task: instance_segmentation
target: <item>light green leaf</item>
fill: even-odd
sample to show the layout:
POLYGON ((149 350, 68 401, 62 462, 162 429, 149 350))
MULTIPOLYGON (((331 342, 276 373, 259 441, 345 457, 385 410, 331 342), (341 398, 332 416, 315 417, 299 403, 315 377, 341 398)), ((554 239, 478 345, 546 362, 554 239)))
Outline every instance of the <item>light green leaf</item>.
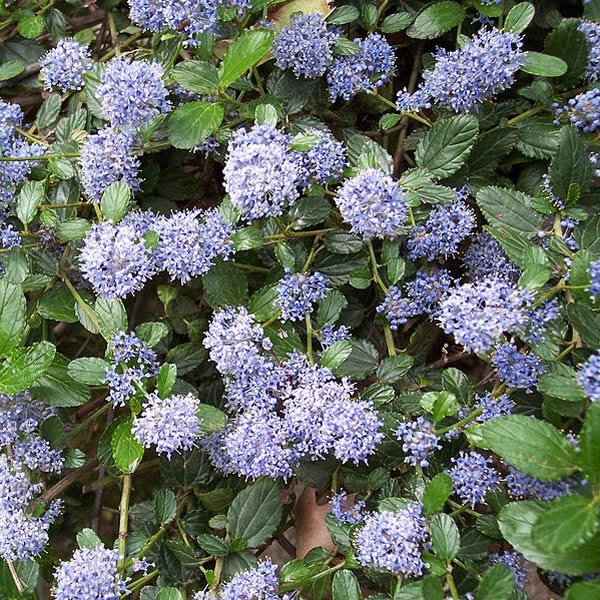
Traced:
POLYGON ((224 88, 228 87, 248 70, 257 64, 264 55, 270 50, 274 37, 274 32, 270 30, 257 28, 258 29, 247 30, 239 36, 236 40, 229 48, 222 62, 219 73, 220 77, 220 85, 224 88))
POLYGON ((359 583, 355 575, 349 569, 345 569, 335 573, 332 583, 332 600, 360 600, 362 597, 359 583))
POLYGON ((122 181, 118 181, 109 185, 102 195, 100 206, 101 211, 104 217, 111 220, 116 224, 123 218, 127 211, 131 197, 131 191, 128 185, 122 181))
POLYGON ((498 564, 487 569, 478 585, 475 596, 475 600, 506 600, 514 587, 514 576, 512 572, 506 565, 498 564))
POLYGON ((588 408, 584 423, 579 436, 579 447, 578 460, 580 468, 583 473, 587 478, 592 486, 597 486, 600 482, 600 443, 598 443, 598 433, 600 430, 600 403, 592 402, 588 408))
POLYGON ((11 395, 17 394, 26 390, 44 374, 53 361, 57 349, 51 343, 44 341, 35 344, 27 348, 19 348, 14 350, 7 358, 0 369, 0 392, 11 395))
POLYGON ((444 513, 440 513, 433 516, 431 520, 430 527, 431 542, 435 553, 440 558, 449 564, 455 558, 460 546, 460 534, 457 526, 452 518, 444 513))
POLYGON ((523 32, 533 20, 535 13, 535 7, 529 2, 522 2, 512 7, 506 17, 504 28, 505 31, 512 31, 518 33, 523 32))
POLYGON ((175 495, 173 491, 169 489, 158 489, 154 495, 154 510, 157 523, 162 526, 167 525, 174 520, 177 512, 177 504, 175 495))
POLYGON ((44 186, 42 181, 29 181, 24 184, 18 196, 16 208, 16 213, 21 222, 26 225, 32 222, 37 214, 38 207, 44 199, 44 186))
POLYGON ((26 65, 23 61, 19 60, 10 60, 0 65, 0 81, 5 81, 17 76, 25 70, 26 65))
POLYGON ((76 381, 89 385, 100 385, 104 384, 106 377, 106 372, 109 367, 109 363, 103 359, 98 357, 83 357, 71 361, 68 366, 68 374, 76 381))
POLYGON ((201 61, 187 61, 176 65, 172 72, 172 77, 187 90, 201 94, 209 94, 215 91, 218 86, 218 72, 216 68, 212 63, 201 61))
POLYGON ((112 435, 111 444, 112 453, 115 464, 123 473, 129 474, 134 472, 141 461, 144 453, 144 447, 136 440, 131 431, 132 427, 131 421, 126 421, 119 424, 115 429, 112 435))
POLYGON ((444 0, 429 5, 419 13, 414 21, 407 31, 407 36, 418 39, 433 39, 459 25, 465 17, 465 10, 460 3, 444 0))
POLYGON ((20 286, 9 282, 5 276, 0 279, 0 356, 6 356, 20 344, 23 333, 25 329, 26 303, 25 297, 20 286))
POLYGON ((524 53, 524 56, 520 66, 521 70, 534 75, 549 77, 558 77, 565 74, 568 68, 567 63, 558 57, 530 51, 524 53))

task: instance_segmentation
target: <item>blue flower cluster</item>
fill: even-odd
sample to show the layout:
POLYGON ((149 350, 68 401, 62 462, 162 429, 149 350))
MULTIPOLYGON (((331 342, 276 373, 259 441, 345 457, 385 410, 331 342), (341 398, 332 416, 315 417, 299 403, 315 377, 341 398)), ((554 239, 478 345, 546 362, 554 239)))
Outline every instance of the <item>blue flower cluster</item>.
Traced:
POLYGON ((232 227, 226 223, 217 210, 210 210, 203 213, 199 210, 174 212, 169 216, 158 216, 150 211, 129 213, 121 222, 116 225, 109 221, 94 225, 91 231, 87 233, 80 252, 79 261, 82 274, 92 285, 97 294, 110 298, 121 298, 140 290, 146 282, 162 270, 167 271, 171 277, 184 283, 209 271, 217 258, 229 259, 233 252, 232 227))
POLYGON ((482 455, 474 451, 467 453, 462 451, 457 458, 452 458, 453 467, 448 472, 452 479, 454 490, 463 503, 471 505, 473 509, 477 503, 485 503, 485 498, 488 492, 497 487, 500 483, 500 475, 493 467, 493 462, 491 458, 482 455))
POLYGON ((349 329, 344 324, 337 327, 330 325, 325 325, 321 330, 319 336, 322 348, 325 349, 336 342, 348 339, 350 335, 349 329))
POLYGON ((496 398, 487 392, 486 394, 475 396, 475 403, 472 409, 461 408, 459 411, 459 418, 462 419, 468 416, 473 409, 480 409, 482 412, 474 419, 473 423, 483 423, 502 416, 511 415, 516 405, 513 400, 508 396, 504 394, 496 398))
POLYGON ((423 82, 414 94, 409 94, 405 89, 398 94, 398 110, 411 111, 429 107, 431 101, 440 106, 459 112, 466 113, 475 110, 480 103, 490 99, 499 92, 509 88, 514 84, 516 71, 520 68, 524 55, 522 51, 522 37, 517 33, 490 28, 483 28, 474 35, 470 43, 457 50, 451 51, 441 48, 434 54, 435 64, 434 69, 423 72, 423 82))
POLYGON ((122 57, 116 57, 107 65, 102 77, 102 83, 98 90, 98 95, 102 101, 104 115, 109 120, 112 127, 121 130, 128 130, 149 125, 159 114, 167 114, 171 107, 168 97, 168 92, 163 82, 164 70, 158 63, 139 60, 132 61, 122 57))
POLYGON ((367 239, 376 238, 394 237, 398 235, 408 216, 408 210, 404 193, 391 176, 378 169, 369 168, 346 180, 337 192, 335 202, 344 220, 351 225, 351 230, 367 239))
POLYGON ((423 314, 434 315, 441 301, 455 282, 449 271, 445 269, 440 269, 431 273, 423 271, 418 271, 414 279, 406 285, 406 297, 403 297, 401 289, 395 286, 390 287, 382 304, 377 307, 377 312, 385 314, 392 330, 396 330, 411 318, 423 314))
POLYGON ((546 482, 519 471, 513 467, 509 466, 505 481, 509 494, 515 499, 549 501, 555 500, 566 495, 576 493, 578 482, 572 478, 566 478, 556 481, 546 482))
POLYGON ((507 343, 499 346, 494 353, 492 359, 492 363, 496 370, 499 381, 506 383, 509 388, 516 389, 525 389, 529 394, 537 385, 539 377, 544 371, 544 367, 539 357, 531 353, 521 353, 513 343, 507 343))
POLYGON ((96 134, 89 135, 83 143, 79 162, 81 181, 85 193, 92 202, 100 202, 102 195, 109 185, 116 182, 125 182, 134 192, 139 190, 141 180, 139 176, 140 160, 134 153, 138 146, 139 142, 136 136, 130 132, 121 132, 109 127, 100 129, 96 134))
POLYGON ((327 80, 331 100, 335 102, 339 98, 349 100, 361 90, 374 92, 388 81, 395 68, 396 59, 392 48, 386 40, 378 33, 373 33, 363 40, 359 39, 352 40, 357 44, 359 49, 356 54, 349 56, 341 56, 336 58, 327 73, 327 80))
POLYGON ((460 199, 448 204, 443 204, 433 209, 424 224, 413 227, 407 242, 408 256, 413 260, 425 256, 430 262, 439 257, 447 257, 453 255, 458 249, 460 242, 468 236, 475 227, 475 215, 472 209, 460 199))
POLYGON ((304 15, 293 15, 288 26, 282 27, 273 45, 273 51, 275 58, 275 64, 281 69, 291 69, 296 77, 317 78, 323 76, 333 60, 333 48, 340 35, 328 29, 321 13, 312 13, 304 15))
POLYGON ((107 368, 105 382, 109 388, 108 400, 115 406, 123 406, 134 396, 139 393, 139 389, 143 387, 146 379, 153 377, 158 373, 159 366, 156 354, 149 348, 147 344, 132 333, 119 332, 111 339, 107 352, 111 360, 111 365, 107 368))
POLYGON ((588 48, 588 59, 586 67, 586 78, 590 81, 596 81, 600 76, 600 24, 592 21, 582 20, 577 28, 584 34, 588 48))
POLYGON ((502 554, 494 553, 489 556, 489 561, 491 565, 501 564, 507 566, 513 574, 515 579, 515 583, 517 587, 522 588, 525 584, 527 577, 525 558, 520 552, 513 550, 509 551, 506 551, 502 554))
POLYGON ((550 324, 560 317, 561 309, 560 304, 557 299, 553 299, 544 302, 539 306, 528 310, 528 322, 526 328, 521 334, 522 339, 532 344, 540 343, 544 338, 550 324))
POLYGON ((57 43, 56 47, 45 54, 40 60, 40 74, 46 90, 53 90, 57 89, 63 92, 81 90, 84 85, 83 73, 93 67, 89 50, 83 45, 72 39, 62 39, 57 43))
POLYGON ((520 270, 509 259, 496 239, 492 237, 490 233, 485 232, 475 235, 470 246, 463 256, 463 264, 470 281, 477 281, 492 276, 505 279, 509 281, 516 281, 520 275, 520 270))
POLYGON ((591 356, 583 363, 579 367, 576 377, 577 381, 582 387, 587 397, 594 401, 600 401, 600 352, 598 352, 591 356))
POLYGON ((225 401, 232 417, 224 432, 205 439, 202 444, 217 467, 228 473, 237 473, 249 478, 264 476, 289 478, 300 458, 307 457, 312 460, 323 458, 331 453, 342 462, 364 462, 373 453, 383 438, 379 419, 372 403, 353 399, 355 388, 348 380, 337 381, 329 369, 309 365, 304 355, 292 354, 286 361, 276 362, 267 352, 272 349, 262 330, 245 308, 226 308, 215 314, 203 342, 225 380, 225 401))
POLYGON ((590 276, 590 286, 587 290, 590 294, 591 300, 596 300, 596 298, 600 296, 600 259, 591 262, 589 267, 588 272, 590 276))
POLYGON ((384 569, 398 575, 415 576, 420 576, 427 565, 423 560, 422 555, 423 550, 429 539, 429 533, 422 511, 422 505, 415 503, 410 503, 396 512, 385 511, 368 515, 356 537, 357 552, 356 557, 359 563, 364 566, 384 569))
POLYGON ((299 198, 298 186, 300 181, 301 171, 298 161, 290 150, 291 137, 268 124, 256 125, 248 131, 239 129, 232 137, 228 146, 228 154, 223 172, 225 188, 230 197, 232 203, 242 214, 244 218, 250 221, 267 216, 278 216, 299 198))
POLYGON ((424 468, 429 466, 429 457, 434 452, 441 449, 440 440, 435 431, 432 423, 420 415, 416 420, 401 423, 395 434, 397 438, 402 444, 402 449, 406 455, 404 462, 414 466, 418 465, 424 468))
POLYGON ((117 551, 99 546, 95 548, 81 548, 74 551, 72 560, 62 562, 55 568, 55 585, 53 591, 53 597, 57 600, 80 600, 84 598, 93 598, 105 600, 119 600, 125 588, 125 581, 120 578, 117 567, 119 555, 117 551))
POLYGON ((334 493, 331 499, 331 513, 337 521, 341 523, 355 525, 363 521, 365 517, 364 510, 365 512, 366 504, 363 500, 356 500, 344 492, 334 493))
POLYGON ((526 302, 530 299, 529 293, 515 287, 504 279, 488 278, 474 283, 467 283, 452 289, 441 303, 436 317, 445 332, 454 335, 456 341, 464 346, 467 351, 482 353, 489 351, 500 339, 504 332, 516 331, 527 324, 526 302))
POLYGON ((190 450, 195 444, 200 435, 201 420, 197 413, 200 403, 199 399, 192 394, 183 395, 175 395, 162 399, 157 393, 147 396, 140 415, 135 418, 132 429, 133 436, 147 448, 154 446, 158 454, 165 454, 169 459, 173 452, 179 452, 183 450, 190 450))
POLYGON ((594 88, 579 94, 573 98, 569 99, 568 103, 562 107, 554 105, 556 113, 555 124, 560 126, 560 119, 563 114, 568 115, 569 122, 584 133, 594 133, 600 126, 600 89, 594 88))
POLYGON ((300 185, 303 190, 314 184, 324 185, 329 181, 337 181, 340 177, 346 164, 346 153, 344 144, 340 142, 328 131, 310 127, 305 134, 315 136, 317 141, 310 149, 297 152, 297 158, 300 164, 300 185))
POLYGON ((312 312, 315 303, 324 298, 329 289, 329 285, 327 279, 323 274, 316 272, 311 275, 304 273, 298 273, 292 274, 288 267, 284 275, 277 284, 277 288, 279 296, 276 302, 280 309, 280 319, 283 321, 299 321, 312 312))

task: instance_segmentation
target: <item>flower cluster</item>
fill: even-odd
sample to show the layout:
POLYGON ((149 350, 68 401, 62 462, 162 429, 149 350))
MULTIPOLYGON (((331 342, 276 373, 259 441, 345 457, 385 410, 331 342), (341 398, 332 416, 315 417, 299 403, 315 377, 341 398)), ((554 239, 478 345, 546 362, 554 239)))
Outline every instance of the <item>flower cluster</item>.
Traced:
POLYGON ((322 15, 318 13, 292 16, 289 25, 281 29, 274 43, 273 48, 276 65, 282 69, 291 69, 296 77, 317 78, 323 76, 333 60, 333 48, 339 35, 328 29, 322 15))
POLYGON ((499 346, 494 353, 492 361, 497 373, 499 380, 507 384, 508 388, 519 389, 524 389, 530 393, 537 385, 539 376, 543 373, 544 369, 542 362, 535 354, 519 352, 516 346, 510 343, 506 343, 499 346))
POLYGON ((511 281, 515 281, 520 276, 520 271, 507 257, 499 243, 487 231, 474 236, 471 244, 463 257, 463 264, 469 280, 476 281, 493 276, 511 281))
POLYGON ((134 419, 132 430, 134 437, 147 448, 154 446, 158 454, 165 454, 169 459, 173 452, 192 449, 200 434, 201 420, 197 413, 201 401, 192 394, 182 395, 174 395, 167 398, 162 398, 156 393, 148 396, 142 410, 141 414, 134 419))
POLYGON ((433 209, 425 223, 412 228, 407 244, 408 256, 413 260, 424 257, 431 262, 439 257, 447 257, 453 255, 458 249, 460 242, 468 236, 475 226, 475 216, 473 210, 461 200, 457 200, 449 204, 439 206, 433 209))
POLYGON ((575 493, 579 482, 572 478, 564 478, 557 481, 546 482, 519 471, 510 465, 505 480, 508 492, 513 498, 520 499, 529 500, 552 501, 569 494, 575 493))
POLYGON ((281 321, 299 321, 312 312, 315 303, 324 298, 329 288, 327 280, 321 273, 317 272, 311 275, 304 273, 300 273, 292 274, 290 270, 286 268, 286 273, 279 282, 277 286, 279 296, 276 302, 281 311, 280 315, 281 321))
POLYGON ((105 382, 109 388, 108 400, 115 406, 123 406, 131 398, 136 395, 143 386, 145 380, 156 375, 159 367, 156 354, 145 343, 132 333, 119 332, 111 339, 108 350, 111 360, 110 366, 106 370, 105 382))
POLYGON ((491 458, 487 458, 474 451, 467 453, 463 452, 456 458, 452 458, 453 467, 448 472, 452 479, 454 490, 463 503, 468 504, 473 508, 479 503, 485 503, 485 498, 488 492, 497 487, 500 482, 500 477, 497 471, 493 467, 493 462, 491 458))
POLYGON ((598 352, 591 356, 580 366, 576 377, 577 381, 582 387, 587 397, 594 401, 600 401, 600 352, 598 352))
POLYGON ((483 28, 474 35, 471 42, 459 49, 451 51, 441 48, 434 54, 435 62, 434 69, 423 72, 423 82, 414 94, 409 94, 405 89, 398 94, 398 109, 406 111, 416 110, 427 107, 431 101, 440 106, 464 113, 471 112, 481 103, 492 98, 496 94, 511 87, 515 80, 515 73, 521 66, 524 54, 521 50, 523 38, 517 33, 490 28, 483 28))
POLYGON ((507 566, 514 575, 516 585, 520 588, 524 586, 527 576, 525 560, 524 556, 520 552, 512 550, 514 551, 506 551, 502 554, 494 553, 489 556, 489 561, 491 565, 501 564, 507 566))
POLYGON ((341 492, 333 494, 331 501, 331 513, 338 522, 348 524, 355 525, 363 521, 365 517, 364 510, 365 512, 366 504, 363 500, 351 500, 346 493, 341 492))
POLYGON ((596 81, 600 75, 600 25, 594 21, 582 20, 579 24, 578 29, 584 34, 588 48, 588 58, 586 68, 586 78, 590 81, 596 81))
POLYGON ((428 458, 436 450, 442 449, 439 443, 440 440, 435 431, 431 422, 427 421, 424 417, 420 416, 416 420, 401 423, 396 432, 397 439, 402 442, 402 449, 407 455, 404 460, 405 463, 416 465, 425 468, 429 466, 428 458))
POLYGON ((117 551, 99 546, 95 548, 82 548, 75 550, 70 561, 62 561, 55 571, 56 582, 53 591, 53 597, 57 600, 81 600, 81 598, 96 598, 104 600, 118 600, 124 591, 125 581, 120 578, 117 567, 117 563, 119 556, 117 551))
POLYGON ((600 259, 591 262, 588 270, 590 277, 590 286, 587 291, 590 293, 590 297, 594 300, 598 297, 600 297, 600 259))
POLYGON ((303 189, 315 184, 325 185, 330 180, 337 181, 341 175, 346 163, 346 153, 344 145, 340 142, 329 132, 311 127, 307 129, 306 134, 317 138, 317 142, 307 150, 297 152, 297 156, 300 166, 300 184, 303 189))
POLYGON ((358 52, 350 56, 341 56, 336 58, 327 73, 327 80, 331 100, 335 101, 339 98, 349 100, 361 90, 374 92, 388 81, 395 68, 396 59, 392 48, 380 34, 374 33, 363 40, 359 39, 352 40, 358 45, 358 52))
POLYGON ((398 235, 408 216, 408 210, 404 193, 392 177, 377 169, 370 168, 362 171, 357 175, 345 181, 338 191, 335 200, 337 206, 344 220, 351 225, 351 230, 367 239, 376 238, 394 237, 398 235))
POLYGON ((82 89, 84 84, 83 74, 92 68, 91 58, 89 50, 77 41, 70 39, 61 39, 56 46, 40 59, 40 73, 45 89, 50 90, 58 89, 63 92, 82 89))
POLYGON ((475 396, 475 403, 472 409, 461 409, 458 416, 462 419, 468 416, 473 409, 481 411, 479 415, 474 419, 473 423, 483 423, 502 416, 511 415, 516 405, 510 397, 504 394, 496 398, 487 392, 486 394, 475 396))
POLYGON ((168 113, 171 106, 167 98, 168 92, 162 80, 164 75, 163 68, 157 63, 137 60, 133 61, 120 57, 115 57, 107 66, 102 77, 102 84, 98 90, 98 94, 102 101, 104 114, 113 127, 122 130, 127 130, 149 125, 158 115, 168 113))
POLYGON ((366 566, 384 569, 398 575, 419 576, 427 565, 423 561, 422 552, 429 539, 429 532, 422 511, 421 505, 412 502, 396 512, 385 511, 368 515, 356 538, 357 552, 356 557, 359 563, 366 566))
POLYGON ((556 115, 555 124, 560 125, 560 118, 563 114, 567 115, 570 123, 584 133, 594 133, 600 126, 600 90, 596 88, 581 93, 573 98, 569 99, 568 103, 562 107, 555 107, 556 115))

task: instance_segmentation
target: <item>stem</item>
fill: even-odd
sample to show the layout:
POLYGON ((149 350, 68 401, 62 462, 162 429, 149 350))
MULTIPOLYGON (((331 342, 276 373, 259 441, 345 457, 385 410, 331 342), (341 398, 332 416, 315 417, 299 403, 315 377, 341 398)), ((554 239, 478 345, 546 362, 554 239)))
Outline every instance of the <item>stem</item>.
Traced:
POLYGON ((98 464, 98 460, 95 458, 90 460, 85 464, 59 481, 53 486, 47 490, 39 497, 38 502, 42 502, 46 506, 54 498, 60 494, 74 482, 78 480, 82 475, 86 474, 96 468, 98 464))
POLYGON ((107 412, 111 408, 111 404, 107 402, 96 411, 90 415, 74 427, 71 430, 65 437, 68 441, 71 439, 80 432, 86 429, 100 416, 107 412))
POLYGON ((128 531, 128 512, 130 496, 132 484, 132 474, 126 474, 123 478, 123 485, 119 509, 120 514, 119 523, 118 546, 119 559, 118 560, 118 567, 121 574, 123 574, 125 569, 125 561, 127 541, 128 531))
POLYGON ((371 240, 368 240, 367 244, 371 262, 373 277, 375 281, 381 288, 387 294, 388 289, 381 278, 378 269, 379 267, 371 240))
POLYGON ((530 109, 513 118, 508 120, 506 123, 507 126, 512 126, 532 116, 541 112, 547 108, 544 106, 538 106, 530 109))
POLYGON ((440 436, 455 428, 460 427, 464 425, 469 423, 477 418, 483 411, 481 408, 477 408, 467 417, 451 425, 438 430, 436 432, 437 435, 440 436))
POLYGON ((9 560, 6 560, 8 567, 16 587, 17 587, 19 594, 23 594, 26 588, 15 569, 13 562, 9 560))
POLYGON ((313 349, 313 345, 312 336, 313 338, 312 330, 312 326, 310 314, 309 312, 305 317, 307 336, 307 354, 309 362, 312 366, 314 364, 313 349))
POLYGON ((145 584, 154 578, 159 574, 159 570, 155 570, 138 579, 127 586, 127 593, 122 594, 120 597, 125 599, 129 594, 145 584))
POLYGON ((384 327, 384 334, 389 357, 396 356, 396 349, 392 331, 388 323, 386 323, 384 327))
POLYGON ((283 241, 287 239, 301 238, 315 236, 319 235, 323 235, 330 232, 335 230, 335 228, 324 228, 326 229, 314 230, 310 231, 292 232, 287 232, 279 234, 276 234, 264 237, 265 241, 283 241))
POLYGON ((446 577, 446 581, 451 593, 453 600, 459 600, 459 596, 456 587, 453 577, 451 573, 452 572, 448 572, 446 577))

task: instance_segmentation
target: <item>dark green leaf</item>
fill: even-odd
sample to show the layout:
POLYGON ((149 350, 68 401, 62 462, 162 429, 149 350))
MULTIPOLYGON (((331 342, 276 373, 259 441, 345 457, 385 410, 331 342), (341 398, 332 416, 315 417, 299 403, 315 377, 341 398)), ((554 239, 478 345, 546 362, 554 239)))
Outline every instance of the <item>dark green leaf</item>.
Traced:
POLYGON ((27 224, 31 223, 37 214, 38 207, 44 199, 44 187, 42 182, 36 181, 25 182, 22 188, 17 199, 16 212, 17 216, 23 224, 27 224))
POLYGON ((225 428, 227 421, 227 416, 220 409, 208 404, 201 404, 198 409, 197 414, 201 418, 201 423, 200 427, 202 431, 207 434, 213 433, 221 431, 225 428))
POLYGON ((549 77, 558 77, 565 74, 568 68, 567 63, 558 57, 530 51, 524 53, 524 57, 520 67, 521 70, 534 75, 549 77))
POLYGON ((280 497, 282 487, 279 482, 268 479, 262 479, 250 485, 244 489, 236 496, 227 513, 227 532, 231 538, 242 538, 247 540, 249 548, 257 548, 266 542, 278 527, 282 516, 282 509, 280 497))
POLYGON ((584 35, 578 28, 580 23, 579 19, 565 19, 549 33, 545 41, 544 49, 546 54, 557 56, 566 62, 568 66, 568 72, 557 80, 562 87, 569 88, 575 86, 581 81, 584 75, 588 59, 588 47, 584 35))
POLYGON ((25 329, 26 303, 25 297, 20 286, 9 282, 5 276, 0 279, 0 356, 7 356, 15 348, 19 345, 25 329))
POLYGON ((395 33, 404 29, 412 23, 414 18, 409 12, 392 13, 386 17, 381 24, 380 29, 383 33, 395 33))
POLYGON ((9 355, 0 369, 0 392, 7 394, 12 395, 25 391, 43 375, 51 364, 57 351, 51 343, 44 341, 35 344, 27 348, 20 348, 16 349, 9 355))
POLYGON ((56 227, 56 235, 57 239, 67 241, 80 240, 84 238, 86 234, 91 228, 90 222, 85 219, 79 218, 75 218, 58 223, 56 227))
POLYGON ((551 163, 550 172, 553 192, 566 201, 569 194, 569 189, 572 184, 577 184, 582 191, 586 191, 589 187, 592 177, 592 169, 585 143, 572 126, 566 126, 561 129, 561 133, 558 151, 551 163))
POLYGON ((268 320, 278 314, 279 309, 275 303, 279 295, 276 285, 267 285, 256 292, 250 299, 248 306, 249 312, 253 314, 257 320, 263 322, 268 320))
POLYGON ((377 377, 382 383, 389 384, 397 383, 405 375, 406 375, 412 366, 414 361, 412 357, 408 354, 398 354, 398 355, 386 358, 382 361, 377 370, 377 377))
POLYGON ((506 565, 498 564, 487 569, 478 585, 475 596, 475 600, 506 600, 514 587, 514 576, 512 572, 506 565))
POLYGON ((324 197, 307 197, 302 199, 291 207, 289 211, 290 225, 293 230, 300 231, 310 226, 314 226, 326 220, 330 213, 331 209, 330 203, 324 197))
POLYGON ((274 32, 269 29, 258 29, 247 30, 239 36, 236 40, 229 48, 222 62, 219 73, 220 77, 220 85, 224 88, 228 87, 248 70, 259 62, 262 57, 270 50, 274 37, 274 32))
POLYGON ((415 155, 417 165, 426 168, 433 177, 440 178, 448 177, 457 171, 465 162, 477 137, 478 131, 478 121, 473 115, 460 115, 438 121, 423 137, 418 144, 415 155))
POLYGON ((431 542, 436 555, 449 564, 455 558, 460 546, 460 534, 457 526, 452 518, 444 513, 433 515, 430 525, 431 542))
POLYGON ((353 254, 359 252, 363 247, 363 241, 359 238, 349 233, 341 231, 335 231, 324 236, 323 241, 325 248, 331 252, 338 254, 353 254))
POLYGON ((517 128, 518 134, 518 139, 516 143, 516 148, 524 155, 531 158, 551 158, 558 147, 560 132, 550 121, 534 120, 532 119, 519 124, 517 128))
POLYGON ((68 360, 60 354, 56 354, 52 363, 36 382, 31 385, 32 394, 37 398, 41 399, 48 404, 60 407, 67 407, 80 406, 86 403, 90 397, 88 386, 73 379, 70 375, 68 370, 69 364, 68 360))
POLYGON ((355 21, 359 16, 359 12, 357 8, 351 5, 344 5, 342 6, 336 7, 334 11, 327 17, 326 21, 331 24, 338 25, 343 25, 355 21))
POLYGON ((77 322, 78 318, 75 312, 75 301, 69 290, 63 286, 57 286, 45 292, 39 299, 37 308, 39 315, 46 319, 71 323, 77 322))
POLYGON ((176 367, 179 375, 184 375, 194 370, 206 360, 207 352, 203 346, 195 342, 188 342, 170 348, 166 356, 167 362, 173 363, 176 367))
POLYGON ((447 500, 450 496, 453 490, 452 478, 447 473, 439 473, 426 485, 423 497, 423 506, 425 514, 431 515, 441 510, 447 500))
POLYGON ((238 268, 235 267, 233 263, 223 261, 219 261, 212 268, 202 279, 204 288, 205 300, 212 308, 216 308, 226 306, 238 306, 247 302, 248 294, 248 282, 246 274, 238 268))
POLYGON ((166 324, 159 322, 145 322, 147 323, 142 323, 135 328, 135 335, 147 343, 149 347, 153 348, 164 338, 168 335, 169 329, 166 324))
POLYGON ((429 5, 417 15, 416 19, 407 31, 408 36, 418 39, 432 39, 459 25, 465 17, 465 9, 458 3, 446 0, 443 0, 429 5))
POLYGON ((592 402, 588 408, 584 423, 580 433, 579 442, 580 450, 578 456, 579 467, 592 486, 597 486, 600 482, 600 445, 598 442, 598 433, 600 430, 600 403, 592 402))
POLYGON ((346 376, 358 381, 364 379, 369 375, 375 371, 378 365, 378 354, 376 349, 368 340, 359 339, 351 341, 353 347, 352 352, 347 360, 336 370, 336 374, 340 377, 346 376))
POLYGON ((471 383, 465 374, 461 371, 455 368, 448 368, 443 370, 442 375, 442 384, 445 390, 452 393, 461 403, 466 404, 469 402, 474 395, 474 389, 471 383))
POLYGON ((178 107, 171 115, 168 122, 168 136, 174 148, 191 148, 199 144, 218 129, 222 122, 224 114, 223 106, 217 103, 212 102, 193 101, 178 107))
POLYGON ((39 129, 44 130, 49 129, 56 121, 60 113, 62 102, 62 97, 58 94, 51 94, 42 104, 38 112, 36 122, 39 129))
POLYGON ((201 94, 209 94, 215 91, 218 85, 218 72, 216 68, 212 63, 200 61, 189 61, 178 64, 172 71, 172 77, 187 90, 201 94))
POLYGON ((541 376, 538 385, 538 389, 543 393, 552 397, 571 402, 579 402, 585 400, 585 395, 582 389, 575 379, 574 372, 572 377, 561 373, 553 372, 549 372, 541 376))
POLYGON ((219 557, 223 557, 230 553, 227 544, 223 539, 213 535, 205 534, 201 534, 197 539, 198 543, 203 550, 212 556, 219 557))
POLYGON ((585 344, 592 349, 597 349, 600 345, 600 314, 596 313, 586 306, 574 303, 569 303, 566 310, 568 319, 580 335, 585 344))
POLYGON ((177 504, 175 495, 173 491, 169 489, 158 489, 154 495, 154 510, 156 522, 162 526, 171 523, 175 518, 177 511, 177 504))
POLYGON ((13 61, 8 61, 0 65, 0 81, 5 81, 10 79, 18 75, 24 71, 26 65, 23 61, 19 60, 11 60, 13 61))
POLYGON ((360 600, 362 597, 359 583, 355 575, 349 569, 345 569, 335 573, 332 583, 332 600, 360 600))

